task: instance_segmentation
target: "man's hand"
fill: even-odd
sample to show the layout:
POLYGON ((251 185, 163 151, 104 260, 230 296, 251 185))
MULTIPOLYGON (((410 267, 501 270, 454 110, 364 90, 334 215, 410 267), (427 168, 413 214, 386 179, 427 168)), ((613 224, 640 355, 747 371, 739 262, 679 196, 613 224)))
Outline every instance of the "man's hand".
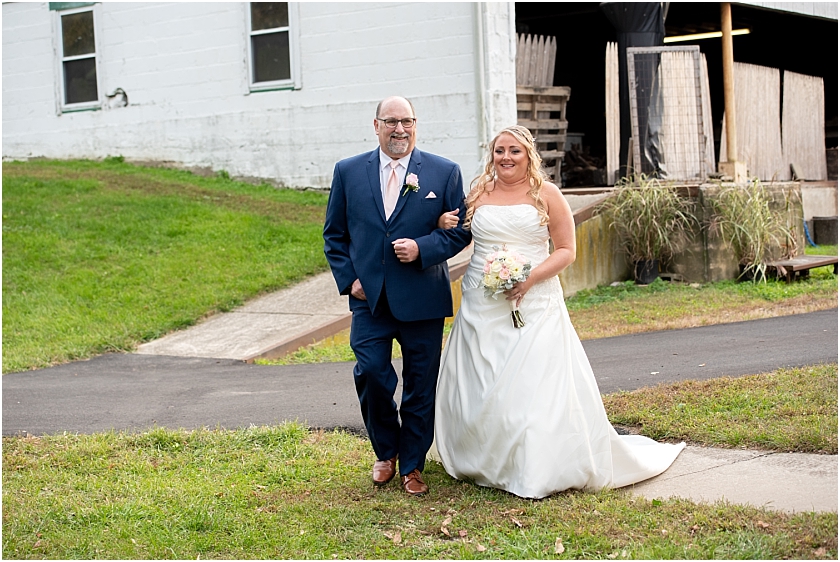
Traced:
POLYGON ((357 279, 352 283, 351 290, 351 295, 356 298, 360 300, 367 300, 366 296, 361 283, 359 279, 357 279))
POLYGON ((401 263, 408 263, 414 261, 419 258, 419 248, 416 242, 412 239, 401 238, 392 242, 396 255, 401 263))

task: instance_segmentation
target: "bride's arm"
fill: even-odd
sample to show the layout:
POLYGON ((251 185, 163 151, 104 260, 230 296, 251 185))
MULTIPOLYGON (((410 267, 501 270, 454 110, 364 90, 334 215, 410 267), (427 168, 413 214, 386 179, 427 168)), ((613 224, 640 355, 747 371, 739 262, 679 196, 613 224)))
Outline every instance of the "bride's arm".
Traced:
POLYGON ((558 275, 568 266, 576 260, 575 228, 573 215, 570 207, 558 188, 553 184, 546 182, 543 186, 541 194, 549 216, 548 230, 555 248, 553 253, 537 267, 532 270, 527 280, 519 284, 515 288, 508 292, 508 300, 520 297, 536 284, 558 275))

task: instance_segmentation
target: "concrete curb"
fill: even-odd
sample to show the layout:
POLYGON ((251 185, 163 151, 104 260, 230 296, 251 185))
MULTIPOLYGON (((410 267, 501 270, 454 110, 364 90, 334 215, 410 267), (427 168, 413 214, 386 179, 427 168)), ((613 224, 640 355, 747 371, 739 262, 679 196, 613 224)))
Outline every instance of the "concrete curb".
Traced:
POLYGON ((349 312, 338 319, 329 321, 313 329, 268 347, 244 359, 245 363, 252 363, 258 359, 277 359, 308 345, 315 343, 341 331, 350 328, 353 314, 349 312))

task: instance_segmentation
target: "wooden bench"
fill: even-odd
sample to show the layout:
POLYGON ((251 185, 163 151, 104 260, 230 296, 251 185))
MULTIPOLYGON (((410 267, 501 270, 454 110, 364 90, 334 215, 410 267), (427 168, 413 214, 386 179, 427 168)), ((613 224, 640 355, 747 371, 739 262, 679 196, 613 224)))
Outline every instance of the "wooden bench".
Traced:
POLYGON ((778 278, 784 277, 789 284, 797 278, 803 279, 808 277, 810 269, 829 265, 833 265, 833 271, 835 275, 838 273, 838 256, 812 255, 803 255, 791 259, 779 260, 767 263, 767 266, 775 269, 778 278))

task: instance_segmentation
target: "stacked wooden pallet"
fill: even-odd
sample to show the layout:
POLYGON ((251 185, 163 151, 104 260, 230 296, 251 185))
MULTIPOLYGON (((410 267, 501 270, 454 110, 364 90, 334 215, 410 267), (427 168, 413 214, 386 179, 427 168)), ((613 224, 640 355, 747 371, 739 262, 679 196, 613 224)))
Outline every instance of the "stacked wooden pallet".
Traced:
POLYGON ((560 185, 567 129, 566 106, 570 93, 570 87, 553 87, 557 47, 556 38, 520 34, 518 38, 516 67, 517 83, 517 124, 528 128, 534 136, 547 173, 556 184, 560 185))
POLYGON ((564 86, 546 87, 521 86, 517 85, 517 118, 518 124, 529 129, 534 137, 547 174, 550 176, 551 180, 560 185, 561 177, 561 170, 564 154, 568 124, 566 118, 566 105, 570 96, 570 88, 564 86))

